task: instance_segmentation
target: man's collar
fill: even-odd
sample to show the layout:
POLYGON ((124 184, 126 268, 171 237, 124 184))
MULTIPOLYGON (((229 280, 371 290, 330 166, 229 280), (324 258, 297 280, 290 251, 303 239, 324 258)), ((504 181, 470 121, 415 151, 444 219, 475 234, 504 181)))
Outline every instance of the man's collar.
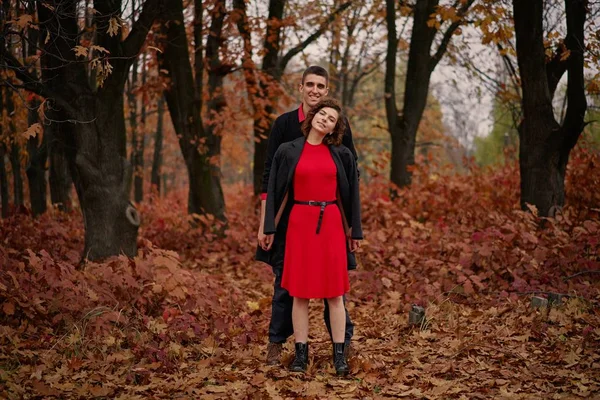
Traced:
POLYGON ((301 103, 299 108, 298 111, 299 122, 302 123, 306 118, 306 117, 303 110, 303 103, 301 103))

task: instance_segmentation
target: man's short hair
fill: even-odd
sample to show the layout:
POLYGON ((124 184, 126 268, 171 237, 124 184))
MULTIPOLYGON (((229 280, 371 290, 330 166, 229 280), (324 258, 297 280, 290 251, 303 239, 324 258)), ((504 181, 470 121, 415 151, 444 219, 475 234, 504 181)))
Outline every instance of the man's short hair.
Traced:
POLYGON ((324 77, 326 79, 326 83, 328 86, 329 76, 327 70, 320 66, 312 65, 314 66, 309 66, 304 72, 302 76, 302 83, 303 85, 306 77, 306 76, 311 74, 324 77))

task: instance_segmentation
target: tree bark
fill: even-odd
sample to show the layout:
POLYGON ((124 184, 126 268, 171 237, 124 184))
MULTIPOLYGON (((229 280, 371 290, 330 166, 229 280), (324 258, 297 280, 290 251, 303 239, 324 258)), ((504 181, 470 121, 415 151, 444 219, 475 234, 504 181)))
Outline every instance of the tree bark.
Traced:
POLYGON ((123 253, 129 256, 135 256, 139 215, 129 202, 129 184, 132 172, 125 155, 125 122, 123 106, 123 92, 127 73, 133 57, 139 52, 150 26, 159 13, 160 0, 147 0, 141 13, 126 39, 122 41, 120 33, 111 37, 107 34, 109 19, 120 14, 120 1, 95 3, 98 45, 110 51, 110 63, 113 69, 96 93, 90 88, 84 65, 76 60, 72 50, 77 43, 78 32, 76 0, 51 1, 52 10, 38 2, 42 33, 49 34, 49 40, 45 41, 42 54, 44 69, 43 84, 38 82, 3 48, 3 61, 13 68, 25 87, 47 98, 51 107, 64 115, 63 124, 73 129, 74 135, 69 135, 75 145, 66 152, 83 213, 85 230, 84 258, 95 260, 123 253))
MULTIPOLYGON (((27 147, 29 162, 26 172, 28 180, 28 185, 30 198, 31 210, 34 217, 43 214, 47 208, 47 189, 46 164, 48 153, 47 141, 47 136, 43 135, 41 140, 37 137, 33 137, 28 140, 27 147)), ((34 29, 28 29, 28 41, 23 49, 24 55, 33 57, 36 53, 37 44, 39 40, 38 30, 34 29)), ((36 123, 40 123, 37 111, 40 105, 39 98, 35 97, 29 102, 28 121, 28 125, 30 126, 36 123)), ((27 5, 27 10, 29 14, 35 13, 35 3, 30 1, 27 5)), ((38 72, 32 72, 34 79, 39 79, 38 72)))
MULTIPOLYGON (((21 210, 24 204, 23 197, 23 183, 20 158, 21 147, 16 140, 16 125, 12 116, 9 121, 9 135, 12 139, 10 146, 9 157, 13 178, 13 203, 17 211, 21 210)), ((5 104, 6 110, 9 116, 15 112, 14 102, 12 96, 12 92, 6 90, 5 97, 5 104)))
MULTIPOLYGON (((388 41, 385 80, 385 97, 386 113, 392 144, 390 180, 399 187, 410 185, 412 177, 410 166, 414 165, 414 157, 417 131, 427 102, 431 74, 446 51, 449 41, 462 22, 460 20, 452 23, 444 32, 441 43, 435 53, 431 56, 431 48, 438 30, 435 26, 428 26, 429 17, 436 12, 439 0, 418 0, 414 6, 413 25, 409 50, 403 107, 400 115, 396 105, 395 85, 396 63, 398 40, 396 31, 395 0, 386 0, 386 20, 388 28, 388 41)), ((461 17, 465 14, 474 0, 466 0, 456 13, 461 17)))
MULTIPOLYGON (((209 213, 220 219, 225 221, 224 198, 220 183, 220 167, 213 157, 218 157, 220 150, 220 138, 214 132, 214 127, 210 125, 205 128, 202 121, 199 99, 202 93, 195 93, 202 89, 202 85, 194 80, 188 52, 188 44, 183 17, 182 1, 178 0, 167 0, 167 9, 163 22, 163 27, 166 34, 166 41, 163 54, 159 58, 163 69, 167 71, 171 82, 170 86, 165 92, 165 97, 174 127, 179 139, 180 148, 187 168, 189 180, 188 213, 200 214, 209 213)), ((209 90, 211 99, 207 112, 211 118, 210 112, 219 112, 222 105, 222 77, 217 61, 211 60, 209 64, 209 90)), ((218 20, 224 18, 224 1, 215 5, 216 10, 223 9, 223 13, 213 15, 214 31, 211 27, 211 33, 218 36, 208 38, 208 42, 215 42, 216 50, 211 56, 218 58, 218 47, 222 40, 218 20)), ((201 58, 196 57, 196 62, 201 62, 201 58)))
MULTIPOLYGON (((75 133, 73 124, 57 122, 52 122, 44 127, 46 140, 48 144, 49 158, 49 182, 51 203, 56 206, 63 212, 69 212, 72 208, 71 190, 73 182, 71 175, 71 167, 69 164, 69 159, 74 159, 74 148, 73 137, 75 133), (72 153, 68 158, 67 150, 72 153)), ((56 118, 64 113, 50 112, 49 115, 55 121, 60 121, 56 118)))
MULTIPOLYGON (((137 204, 143 201, 144 164, 145 134, 146 136, 146 111, 144 95, 142 92, 141 99, 140 122, 141 128, 138 133, 138 139, 135 144, 134 150, 135 154, 133 166, 135 172, 134 175, 134 199, 137 204)), ((142 57, 142 87, 144 87, 146 80, 146 57, 144 53, 142 57)))
POLYGON ((522 85, 523 99, 523 120, 518 129, 520 139, 521 207, 526 210, 528 204, 535 205, 542 216, 553 216, 565 203, 564 179, 570 153, 584 128, 584 117, 587 107, 584 88, 584 26, 587 13, 585 0, 566 0, 567 35, 565 39, 565 44, 570 53, 565 65, 553 60, 546 65, 545 56, 543 25, 543 0, 514 0, 513 4, 518 61, 522 85), (568 106, 563 125, 559 124, 554 117, 552 103, 556 84, 565 70, 568 71, 567 95, 568 106))
POLYGON ((161 194, 161 177, 162 159, 163 137, 164 100, 164 96, 161 96, 158 101, 157 108, 157 122, 155 138, 153 159, 151 177, 151 185, 156 188, 156 193, 161 194))
POLYGON ((10 157, 11 167, 13 175, 13 180, 14 202, 15 208, 20 211, 24 205, 23 192, 23 180, 21 170, 20 156, 21 148, 18 144, 13 142, 11 146, 10 157))
MULTIPOLYGON (((143 199, 143 154, 142 156, 144 137, 143 126, 143 121, 140 121, 142 130, 138 124, 138 100, 136 90, 138 79, 138 57, 135 57, 128 85, 127 95, 129 110, 129 123, 131 131, 131 162, 133 173, 134 201, 139 204, 143 199)), ((143 103, 141 109, 143 113, 144 108, 143 103)), ((142 65, 143 70, 146 65, 142 65)))
POLYGON ((0 142, 0 187, 1 209, 1 214, 2 218, 7 218, 9 214, 9 197, 8 182, 5 164, 5 145, 0 142))

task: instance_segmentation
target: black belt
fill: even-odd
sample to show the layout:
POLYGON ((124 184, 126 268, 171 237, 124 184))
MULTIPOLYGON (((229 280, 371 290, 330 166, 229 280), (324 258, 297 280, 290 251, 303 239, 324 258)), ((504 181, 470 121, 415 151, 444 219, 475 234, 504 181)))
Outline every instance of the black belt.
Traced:
POLYGON ((320 210, 318 222, 316 232, 316 234, 319 234, 325 208, 328 205, 336 204, 338 202, 336 201, 302 201, 295 200, 294 203, 295 204, 307 205, 312 206, 320 206, 320 210))

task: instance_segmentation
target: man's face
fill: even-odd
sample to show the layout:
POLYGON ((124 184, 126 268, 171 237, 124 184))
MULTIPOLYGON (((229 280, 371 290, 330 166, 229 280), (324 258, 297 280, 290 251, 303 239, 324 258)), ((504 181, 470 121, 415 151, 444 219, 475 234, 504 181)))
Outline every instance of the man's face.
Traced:
MULTIPOLYGON (((299 89, 302 94, 302 102, 310 108, 314 107, 322 98, 328 94, 327 82, 326 78, 318 75, 310 74, 305 77, 304 83, 300 85, 299 89)), ((309 110, 303 110, 306 112, 309 110)))

